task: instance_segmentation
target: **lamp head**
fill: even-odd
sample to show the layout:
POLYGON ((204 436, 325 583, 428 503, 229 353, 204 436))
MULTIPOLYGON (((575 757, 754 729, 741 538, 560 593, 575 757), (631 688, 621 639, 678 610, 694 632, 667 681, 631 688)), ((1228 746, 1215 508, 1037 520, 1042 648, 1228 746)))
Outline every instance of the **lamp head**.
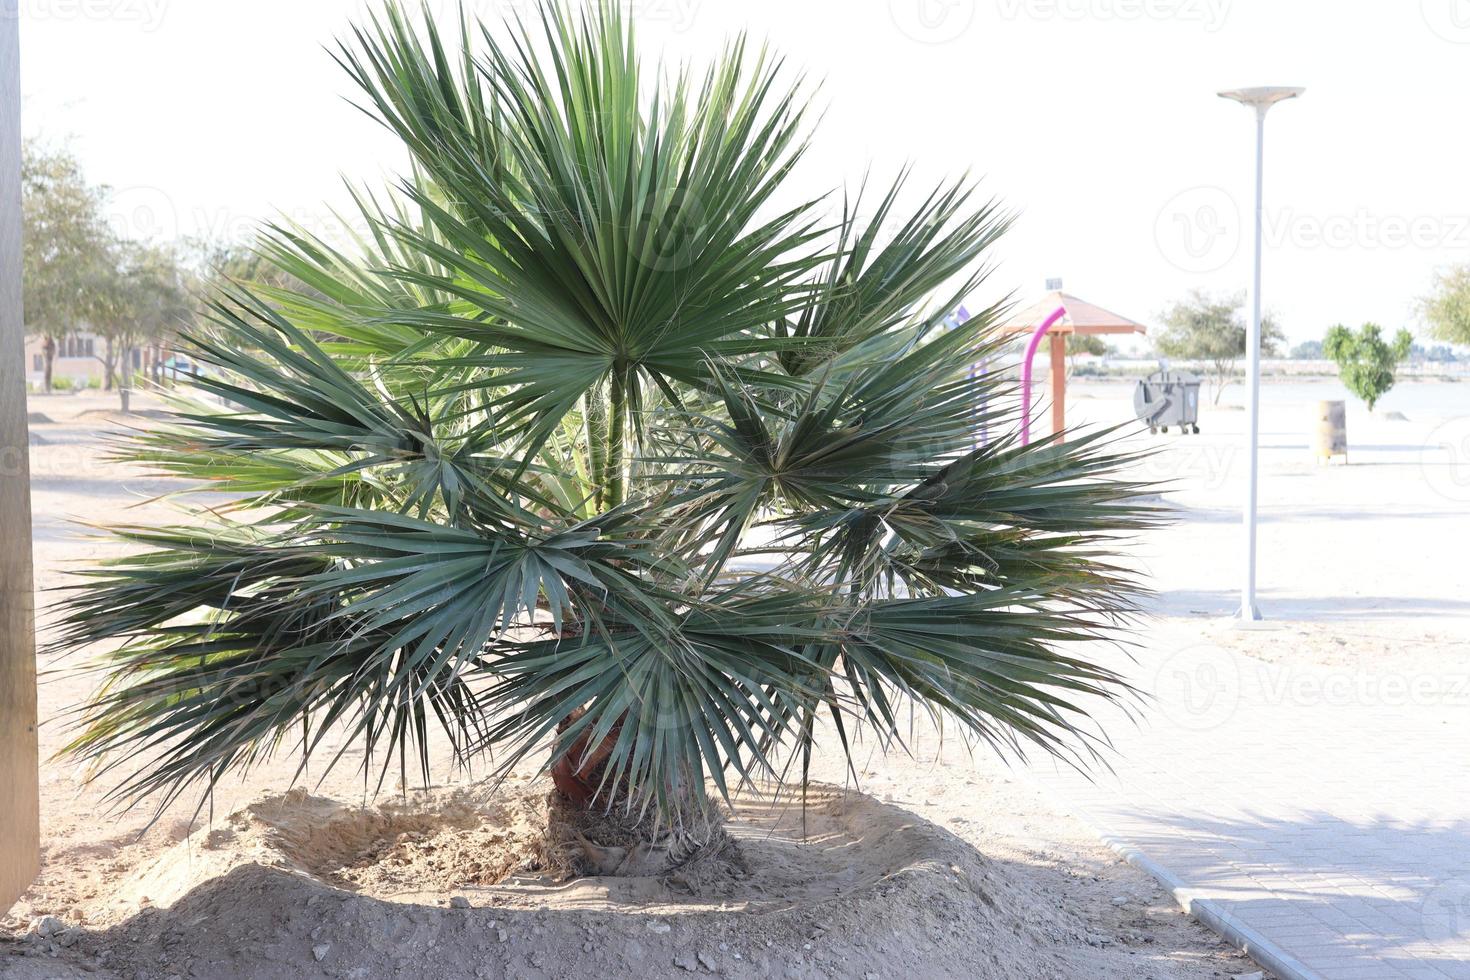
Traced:
POLYGON ((1254 108, 1263 113, 1276 103, 1298 97, 1306 91, 1301 87, 1267 86, 1223 91, 1219 93, 1220 97, 1230 99, 1254 108))

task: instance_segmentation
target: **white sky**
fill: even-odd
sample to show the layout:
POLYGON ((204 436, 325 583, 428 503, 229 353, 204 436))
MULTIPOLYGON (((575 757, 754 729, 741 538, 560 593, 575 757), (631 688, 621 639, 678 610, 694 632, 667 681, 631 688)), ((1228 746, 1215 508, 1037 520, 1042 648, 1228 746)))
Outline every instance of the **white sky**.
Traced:
MULTIPOLYGON (((870 162, 876 175, 889 175, 911 160, 926 181, 970 169, 1022 216, 1000 248, 993 292, 1038 293, 1045 277, 1064 276, 1067 290, 1146 323, 1190 287, 1228 292, 1248 281, 1254 126, 1246 109, 1214 96, 1222 88, 1264 84, 1306 85, 1306 97, 1273 110, 1268 124, 1266 301, 1293 340, 1318 337, 1335 321, 1417 327, 1412 309, 1437 267, 1470 259, 1470 133, 1463 104, 1470 89, 1470 0, 632 0, 647 53, 704 60, 733 32, 746 28, 821 81, 826 117, 799 179, 807 193, 859 179, 870 162)), ((340 174, 377 184, 400 168, 402 156, 381 130, 342 100, 351 86, 323 49, 366 9, 358 0, 20 0, 26 132, 69 140, 94 179, 118 189, 113 211, 132 232, 243 237, 254 221, 280 211, 310 223, 326 220, 324 201, 341 201, 340 174)), ((528 7, 528 0, 465 0, 486 17, 528 7)))

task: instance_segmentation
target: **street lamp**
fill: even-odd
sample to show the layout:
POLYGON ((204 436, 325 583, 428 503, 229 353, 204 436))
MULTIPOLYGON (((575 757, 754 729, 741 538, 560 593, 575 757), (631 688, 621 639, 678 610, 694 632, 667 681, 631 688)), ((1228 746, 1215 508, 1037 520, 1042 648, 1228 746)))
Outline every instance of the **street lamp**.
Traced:
POLYGON ((1259 87, 1220 92, 1219 96, 1236 101, 1254 110, 1257 124, 1253 286, 1251 292, 1251 320, 1247 336, 1248 406, 1248 482, 1244 515, 1244 526, 1246 533, 1245 565, 1239 618, 1243 621, 1258 621, 1263 618, 1256 602, 1256 539, 1259 424, 1262 256, 1264 150, 1265 118, 1270 108, 1280 102, 1300 96, 1306 89, 1298 87, 1259 87))
POLYGON ((4 914, 32 881, 39 866, 39 809, 34 618, 27 418, 23 352, 22 279, 21 103, 17 0, 0 0, 0 445, 9 464, 0 476, 0 539, 6 543, 0 554, 0 788, 0 878, 0 914, 4 914))

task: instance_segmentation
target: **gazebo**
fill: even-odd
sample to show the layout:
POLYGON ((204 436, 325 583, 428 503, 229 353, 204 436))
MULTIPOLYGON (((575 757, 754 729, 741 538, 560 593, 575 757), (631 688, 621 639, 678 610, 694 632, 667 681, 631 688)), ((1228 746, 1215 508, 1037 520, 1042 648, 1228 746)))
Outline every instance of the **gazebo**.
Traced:
POLYGON ((1009 316, 999 327, 1003 332, 1033 336, 1023 365, 1024 377, 1029 380, 1031 359, 1044 334, 1050 341, 1050 370, 1052 433, 1061 434, 1065 426, 1066 349, 1067 337, 1072 334, 1091 335, 1147 334, 1145 325, 1058 290, 1049 292, 1033 303, 1009 316))

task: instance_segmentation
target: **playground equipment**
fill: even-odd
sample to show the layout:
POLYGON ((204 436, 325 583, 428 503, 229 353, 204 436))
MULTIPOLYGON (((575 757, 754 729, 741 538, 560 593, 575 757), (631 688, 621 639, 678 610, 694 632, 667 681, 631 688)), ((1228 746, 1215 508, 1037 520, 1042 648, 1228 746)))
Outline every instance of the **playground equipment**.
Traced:
MULTIPOLYGON (((1058 307, 1034 332, 1028 344, 1022 366, 1022 400, 1021 439, 1022 445, 1029 445, 1030 435, 1033 360, 1042 339, 1067 313, 1065 307, 1058 307)), ((1060 386, 1054 385, 1054 390, 1060 391, 1065 384, 1065 373, 1063 368, 1060 386)), ((1053 342, 1053 360, 1055 360, 1058 344, 1053 342)), ((1065 356, 1064 339, 1060 346, 1065 356)), ((1054 427, 1054 432, 1060 432, 1059 428, 1054 427)), ((1053 378, 1058 377, 1054 371, 1053 378)))
MULTIPOLYGON (((981 422, 978 445, 983 446, 989 443, 988 425, 985 420, 988 416, 988 397, 982 393, 977 410, 981 422)), ((943 327, 947 330, 956 329, 969 321, 972 317, 966 306, 961 305, 956 311, 945 318, 943 327)), ((984 358, 977 364, 971 366, 969 376, 973 379, 989 372, 990 358, 984 358)))
POLYGON ((1145 334, 1147 329, 1143 325, 1056 289, 1048 292, 1041 299, 1011 316, 999 326, 1003 332, 1028 335, 1030 339, 1022 366, 1023 391, 1022 442, 1026 445, 1030 441, 1032 364, 1043 337, 1050 337, 1050 385, 1052 434, 1060 439, 1065 427, 1066 345, 1068 335, 1145 334))

